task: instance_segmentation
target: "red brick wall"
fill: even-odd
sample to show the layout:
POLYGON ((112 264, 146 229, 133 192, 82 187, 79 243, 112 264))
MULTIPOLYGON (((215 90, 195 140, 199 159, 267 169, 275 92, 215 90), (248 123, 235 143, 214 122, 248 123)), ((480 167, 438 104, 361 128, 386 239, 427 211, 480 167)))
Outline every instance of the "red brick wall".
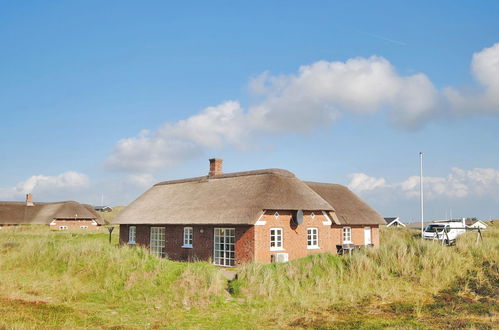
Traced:
POLYGON ((305 212, 302 225, 296 225, 292 218, 293 211, 278 211, 279 217, 274 217, 275 211, 266 211, 260 222, 265 222, 265 225, 255 225, 255 261, 262 263, 270 263, 272 254, 281 252, 288 253, 289 260, 300 258, 314 253, 325 252, 330 252, 334 253, 336 250, 332 237, 331 225, 325 225, 322 223, 329 220, 319 211, 313 212, 315 216, 312 218, 312 212, 305 212), (283 228, 283 251, 270 251, 270 228, 283 228), (318 228, 319 249, 307 249, 307 228, 318 228))
POLYGON ((88 226, 87 230, 94 229, 98 228, 100 226, 94 225, 92 220, 55 220, 55 224, 54 225, 50 224, 50 228, 53 230, 60 230, 58 226, 67 226, 69 230, 70 229, 80 229, 80 226, 88 226))
MULTIPOLYGON (((172 260, 186 261, 205 260, 210 260, 213 258, 214 241, 214 228, 235 228, 235 252, 236 264, 240 264, 254 259, 254 230, 253 226, 217 225, 154 225, 158 227, 165 227, 166 242, 165 245, 165 252, 168 258, 172 260), (183 248, 183 233, 184 227, 193 227, 193 248, 183 248)), ((150 239, 150 229, 151 225, 136 225, 136 243, 148 247, 150 239)), ((128 243, 128 225, 120 225, 120 241, 123 245, 128 243)))
MULTIPOLYGON (((292 211, 278 211, 280 217, 274 218, 275 211, 267 211, 258 223, 266 224, 252 226, 248 225, 244 226, 224 225, 189 225, 193 230, 193 248, 182 248, 183 242, 183 231, 184 225, 163 225, 166 229, 166 242, 165 253, 169 259, 182 261, 209 260, 213 259, 214 237, 214 228, 235 228, 236 234, 236 265, 252 260, 262 263, 270 263, 272 254, 280 252, 288 253, 289 260, 300 258, 313 253, 325 252, 336 253, 336 245, 342 245, 342 230, 343 226, 322 224, 328 220, 320 211, 314 212, 315 218, 311 217, 311 212, 305 212, 303 224, 297 226, 292 219, 292 211), (270 251, 270 228, 283 228, 283 251, 270 251), (318 229, 319 249, 307 249, 307 230, 310 226, 318 229)), ((136 243, 148 247, 150 239, 150 225, 136 225, 136 243)), ((355 245, 364 245, 364 226, 352 226, 352 240, 355 245)), ((379 247, 379 226, 371 226, 371 236, 372 244, 379 247)), ((120 225, 120 241, 123 245, 128 243, 128 225, 120 225)))
MULTIPOLYGON (((374 246, 379 246, 379 225, 362 226, 364 225, 350 225, 352 236, 352 240, 353 244, 358 245, 365 245, 364 238, 364 227, 371 227, 371 241, 374 246)), ((332 234, 335 244, 343 244, 342 228, 347 226, 332 225, 332 230, 333 234, 332 234)))

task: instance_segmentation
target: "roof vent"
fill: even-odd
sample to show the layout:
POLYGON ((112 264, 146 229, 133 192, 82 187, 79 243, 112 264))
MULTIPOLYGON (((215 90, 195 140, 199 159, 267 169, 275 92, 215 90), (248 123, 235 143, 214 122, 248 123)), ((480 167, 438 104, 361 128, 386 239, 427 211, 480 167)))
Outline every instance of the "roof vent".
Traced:
POLYGON ((209 177, 211 177, 223 174, 222 166, 223 160, 224 159, 215 158, 211 158, 213 159, 209 159, 210 164, 209 177))

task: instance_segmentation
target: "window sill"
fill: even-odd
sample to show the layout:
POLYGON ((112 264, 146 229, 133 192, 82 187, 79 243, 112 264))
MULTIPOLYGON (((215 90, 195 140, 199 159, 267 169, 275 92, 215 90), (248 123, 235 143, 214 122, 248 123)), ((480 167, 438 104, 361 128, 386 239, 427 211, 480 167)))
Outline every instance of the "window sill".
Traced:
POLYGON ((310 250, 318 250, 321 248, 318 246, 307 246, 307 249, 310 250))
POLYGON ((130 245, 134 245, 137 243, 133 241, 130 241, 126 244, 130 245))
POLYGON ((270 251, 285 251, 285 249, 283 248, 272 248, 271 246, 270 251))
POLYGON ((193 248, 193 246, 191 245, 184 245, 180 247, 184 248, 193 248))

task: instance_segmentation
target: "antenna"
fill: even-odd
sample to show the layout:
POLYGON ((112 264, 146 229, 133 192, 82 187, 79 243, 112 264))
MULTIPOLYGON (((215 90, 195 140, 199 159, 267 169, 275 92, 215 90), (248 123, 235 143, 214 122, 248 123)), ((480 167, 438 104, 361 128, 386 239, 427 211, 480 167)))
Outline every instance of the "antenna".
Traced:
POLYGON ((420 157, 420 201, 421 229, 421 236, 423 239, 424 235, 423 236, 424 229, 424 207, 423 188, 423 153, 421 152, 419 153, 420 157))

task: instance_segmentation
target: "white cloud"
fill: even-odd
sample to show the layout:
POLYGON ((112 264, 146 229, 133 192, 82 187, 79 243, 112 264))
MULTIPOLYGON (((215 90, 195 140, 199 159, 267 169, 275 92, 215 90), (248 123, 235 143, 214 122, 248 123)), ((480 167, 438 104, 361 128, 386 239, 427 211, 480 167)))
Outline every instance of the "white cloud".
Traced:
POLYGON ((451 87, 447 87, 444 91, 446 97, 453 108, 463 113, 484 113, 499 114, 499 43, 495 43, 491 48, 486 48, 479 52, 474 54, 471 65, 471 71, 473 76, 480 85, 478 90, 451 87))
POLYGON ((55 176, 34 175, 12 187, 8 187, 0 188, 0 199, 9 200, 23 198, 26 193, 29 193, 45 195, 50 195, 59 192, 77 189, 87 187, 89 183, 89 178, 85 174, 73 171, 68 171, 55 176))
POLYGON ((265 96, 264 101, 250 109, 251 113, 270 128, 278 127, 282 129, 308 130, 321 123, 326 123, 336 119, 341 112, 345 111, 360 114, 373 114, 384 108, 388 108, 393 113, 394 119, 398 124, 405 126, 414 126, 419 124, 431 113, 436 112, 437 98, 437 92, 429 79, 423 74, 418 74, 407 76, 400 76, 388 60, 381 57, 374 56, 369 58, 355 58, 342 62, 337 61, 333 62, 322 61, 300 67, 297 75, 292 75, 273 77, 265 73, 255 79, 250 85, 254 92, 265 96))
POLYGON ((129 175, 127 179, 127 183, 139 188, 146 188, 152 186, 157 180, 150 174, 131 174, 133 175, 129 175))
POLYGON ((347 185, 350 189, 358 193, 374 190, 374 189, 387 187, 386 180, 383 178, 377 178, 371 177, 363 173, 354 173, 349 175, 350 183, 347 185))
MULTIPOLYGON (((448 176, 440 177, 433 177, 425 176, 423 180, 425 197, 429 199, 436 199, 441 198, 461 200, 470 197, 475 197, 488 196, 492 198, 499 198, 499 170, 488 168, 477 168, 470 170, 465 170, 458 168, 452 168, 448 176)), ((419 189, 420 180, 419 176, 412 176, 401 182, 389 183, 383 178, 374 178, 362 173, 356 173, 349 176, 350 180, 349 187, 354 191, 358 193, 376 193, 385 188, 384 194, 390 194, 396 198, 401 196, 407 198, 414 198, 419 196, 419 189)))
POLYGON ((119 140, 114 151, 108 159, 106 164, 108 168, 140 172, 148 172, 163 168, 177 165, 200 154, 204 148, 219 148, 226 145, 243 146, 248 133, 247 116, 237 101, 228 101, 215 107, 208 107, 198 114, 173 124, 169 123, 165 124, 155 132, 144 130, 136 137, 119 140))
MULTIPOLYGON (((144 130, 137 136, 120 140, 106 162, 107 168, 142 173, 150 173, 159 169, 174 166, 187 160, 199 157, 207 149, 230 147, 245 148, 254 137, 269 134, 286 134, 290 132, 308 132, 321 125, 327 125, 339 118, 342 114, 373 115, 382 111, 388 112, 393 123, 400 128, 415 128, 435 117, 452 111, 443 112, 449 105, 456 109, 457 113, 486 112, 499 114, 499 43, 473 55, 472 73, 481 85, 482 91, 467 93, 449 86, 442 91, 436 89, 428 77, 422 73, 401 76, 389 61, 382 57, 354 58, 344 61, 320 61, 300 67, 296 74, 272 76, 267 71, 248 82, 256 101, 245 110, 237 101, 227 101, 216 106, 208 107, 197 114, 175 123, 167 123, 155 131, 144 130)), ((435 188, 441 184, 434 181, 435 188)))

